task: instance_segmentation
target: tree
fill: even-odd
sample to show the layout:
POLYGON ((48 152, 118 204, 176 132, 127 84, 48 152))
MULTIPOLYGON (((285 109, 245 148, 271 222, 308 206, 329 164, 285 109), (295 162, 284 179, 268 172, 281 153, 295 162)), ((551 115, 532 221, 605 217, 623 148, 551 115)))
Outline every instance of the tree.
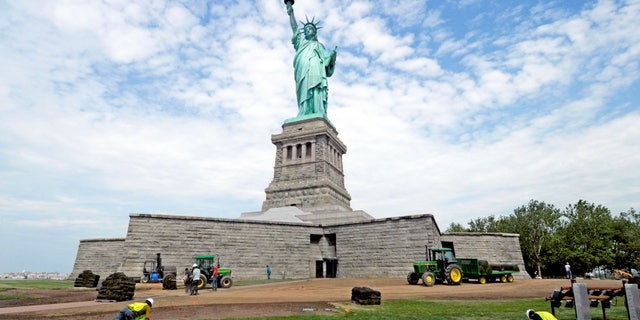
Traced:
POLYGON ((528 204, 515 209, 513 215, 509 216, 510 223, 505 223, 504 226, 511 225, 511 232, 520 234, 520 244, 526 267, 530 270, 536 270, 538 275, 542 276, 542 267, 548 259, 547 249, 555 234, 560 216, 560 210, 551 205, 531 199, 528 204))
POLYGON ((640 269, 640 215, 633 208, 613 218, 606 207, 581 200, 562 211, 549 204, 531 199, 528 204, 515 209, 513 214, 497 218, 493 215, 471 220, 466 228, 457 223, 451 223, 447 232, 492 232, 515 233, 520 234, 520 244, 525 265, 528 271, 536 270, 540 276, 543 273, 564 274, 564 264, 569 261, 575 274, 591 271, 597 267, 607 267, 611 269, 640 269))
POLYGON ((499 229, 499 224, 494 215, 489 216, 484 218, 478 218, 469 222, 468 225, 469 225, 468 232, 505 232, 500 230, 499 229))
POLYGON ((629 271, 633 268, 638 269, 640 266, 640 215, 632 207, 629 211, 620 213, 620 216, 614 218, 612 224, 612 244, 613 260, 611 264, 606 266, 610 269, 625 269, 629 271))
POLYGON ((452 222, 449 226, 445 232, 466 232, 469 231, 460 224, 461 223, 456 223, 452 222))
POLYGON ((556 252, 555 263, 562 265, 566 261, 571 263, 574 273, 578 274, 589 271, 596 267, 613 264, 613 255, 611 250, 613 247, 612 234, 613 236, 613 221, 610 212, 607 208, 600 205, 595 205, 580 199, 575 205, 570 205, 563 211, 564 225, 558 231, 559 236, 562 244, 556 252))

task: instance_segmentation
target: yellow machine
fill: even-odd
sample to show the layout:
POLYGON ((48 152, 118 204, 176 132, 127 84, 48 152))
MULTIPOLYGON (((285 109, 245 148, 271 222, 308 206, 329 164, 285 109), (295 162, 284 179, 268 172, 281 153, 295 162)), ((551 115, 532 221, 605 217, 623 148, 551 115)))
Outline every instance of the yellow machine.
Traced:
POLYGON ((619 269, 614 269, 613 272, 613 277, 618 280, 623 279, 621 278, 631 279, 635 277, 632 274, 619 269))

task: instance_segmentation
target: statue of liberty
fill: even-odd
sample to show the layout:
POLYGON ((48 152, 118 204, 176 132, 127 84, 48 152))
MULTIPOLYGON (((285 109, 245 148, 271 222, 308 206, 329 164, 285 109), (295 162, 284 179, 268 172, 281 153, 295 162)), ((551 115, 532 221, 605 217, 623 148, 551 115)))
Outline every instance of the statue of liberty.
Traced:
POLYGON ((317 40, 318 21, 317 23, 313 17, 312 21, 300 22, 304 24, 302 30, 298 30, 298 24, 295 18, 292 5, 293 0, 285 0, 292 30, 293 32, 292 43, 296 51, 293 64, 296 86, 296 94, 298 106, 298 116, 293 119, 320 117, 327 118, 328 83, 327 78, 333 74, 335 65, 337 47, 328 53, 323 44, 317 40))

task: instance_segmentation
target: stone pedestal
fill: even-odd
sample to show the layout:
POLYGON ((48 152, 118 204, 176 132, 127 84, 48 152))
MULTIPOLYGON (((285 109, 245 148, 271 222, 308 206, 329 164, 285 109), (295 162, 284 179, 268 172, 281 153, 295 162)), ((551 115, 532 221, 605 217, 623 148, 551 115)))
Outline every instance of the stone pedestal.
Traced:
POLYGON ((273 180, 265 190, 266 198, 262 206, 262 213, 272 208, 295 206, 304 212, 317 213, 351 212, 350 202, 351 198, 344 185, 344 177, 342 161, 342 157, 346 152, 346 146, 339 140, 337 132, 325 118, 313 118, 300 121, 282 124, 283 133, 272 135, 272 142, 276 147, 276 153, 273 180))

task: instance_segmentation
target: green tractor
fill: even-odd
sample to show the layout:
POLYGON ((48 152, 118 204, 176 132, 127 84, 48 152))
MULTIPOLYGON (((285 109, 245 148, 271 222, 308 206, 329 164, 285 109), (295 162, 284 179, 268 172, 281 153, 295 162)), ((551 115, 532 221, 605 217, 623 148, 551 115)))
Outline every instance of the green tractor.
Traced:
MULTIPOLYGON (((194 257, 195 259, 195 263, 199 266, 201 273, 200 279, 197 284, 198 289, 203 289, 206 285, 213 277, 213 267, 215 263, 215 255, 199 255, 194 257)), ((229 268, 222 268, 218 267, 218 288, 229 288, 233 285, 233 281, 231 277, 232 270, 229 268)), ((219 266, 219 259, 218 264, 219 266)))
POLYGON ((432 248, 427 250, 427 261, 418 261, 413 263, 414 270, 407 275, 407 280, 409 284, 416 285, 421 279, 425 286, 432 286, 436 283, 447 283, 451 285, 460 285, 463 279, 463 273, 461 268, 458 263, 451 248, 432 248))

